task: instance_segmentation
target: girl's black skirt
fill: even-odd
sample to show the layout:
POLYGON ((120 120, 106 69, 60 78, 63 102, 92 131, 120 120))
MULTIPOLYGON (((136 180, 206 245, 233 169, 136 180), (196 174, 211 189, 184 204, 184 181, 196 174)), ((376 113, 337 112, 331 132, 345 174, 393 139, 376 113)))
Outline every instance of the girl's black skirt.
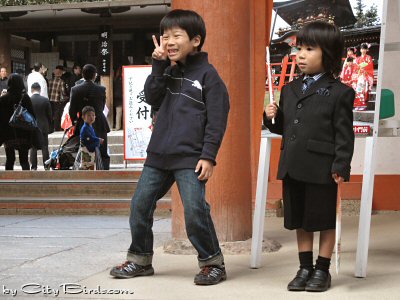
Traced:
POLYGON ((329 184, 318 184, 303 182, 294 179, 287 175, 283 180, 283 192, 284 214, 284 227, 291 230, 301 228, 309 232, 321 231, 336 228, 336 214, 337 192, 337 184, 333 181, 329 184))

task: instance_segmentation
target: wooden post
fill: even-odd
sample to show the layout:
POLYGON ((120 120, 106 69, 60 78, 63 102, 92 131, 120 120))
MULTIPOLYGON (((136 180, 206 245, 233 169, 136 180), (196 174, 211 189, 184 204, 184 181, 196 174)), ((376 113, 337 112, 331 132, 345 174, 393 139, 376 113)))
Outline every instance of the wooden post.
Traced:
POLYGON ((12 70, 11 61, 11 36, 9 32, 3 29, 0 29, 0 67, 5 67, 7 68, 7 72, 9 75, 12 71, 16 70, 12 70))
MULTIPOLYGON (((267 0, 239 0, 235 1, 207 0, 202 1, 192 0, 173 0, 173 8, 190 9, 199 13, 204 19, 207 29, 207 35, 203 51, 209 52, 209 60, 216 68, 228 87, 231 108, 229 117, 228 126, 223 143, 217 158, 217 165, 213 176, 207 184, 207 200, 211 206, 211 210, 218 236, 221 241, 234 241, 245 240, 251 237, 252 182, 253 152, 258 154, 258 150, 252 151, 255 143, 259 149, 261 130, 261 122, 265 83, 265 34, 258 36, 252 32, 265 31, 265 14, 262 14, 262 19, 259 23, 255 18, 257 9, 265 10, 267 0), (254 48, 257 43, 260 54, 254 48), (256 60, 259 66, 252 66, 256 60), (253 111, 256 115, 252 119, 253 111), (253 81, 258 83, 253 86, 253 81)), ((172 233, 174 238, 186 238, 182 205, 176 189, 172 193, 173 202, 172 207, 173 224, 172 233)))

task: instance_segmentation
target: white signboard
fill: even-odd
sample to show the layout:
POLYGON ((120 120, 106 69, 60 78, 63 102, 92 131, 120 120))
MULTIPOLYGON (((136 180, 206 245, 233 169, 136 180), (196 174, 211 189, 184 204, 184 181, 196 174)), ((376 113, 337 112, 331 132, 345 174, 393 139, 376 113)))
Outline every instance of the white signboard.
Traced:
POLYGON ((124 160, 142 160, 146 158, 146 151, 151 135, 151 107, 145 103, 144 88, 144 84, 148 76, 151 72, 151 66, 123 66, 123 95, 124 127, 124 160))

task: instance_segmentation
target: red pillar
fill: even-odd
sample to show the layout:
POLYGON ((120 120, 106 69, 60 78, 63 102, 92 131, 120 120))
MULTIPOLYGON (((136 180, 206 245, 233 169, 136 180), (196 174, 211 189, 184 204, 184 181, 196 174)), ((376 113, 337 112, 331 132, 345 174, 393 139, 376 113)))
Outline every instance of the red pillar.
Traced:
MULTIPOLYGON (((210 204, 213 218, 219 239, 223 241, 232 241, 245 240, 251 237, 252 210, 252 170, 253 164, 251 148, 257 139, 259 143, 261 120, 259 110, 254 120, 252 116, 261 104, 260 99, 256 107, 252 98, 259 97, 253 92, 256 88, 251 81, 261 70, 265 71, 265 65, 252 66, 254 57, 265 56, 265 34, 259 37, 252 33, 260 28, 264 31, 266 26, 263 13, 261 21, 255 16, 257 9, 266 9, 265 3, 273 0, 239 0, 233 1, 211 0, 173 0, 173 8, 190 9, 199 13, 204 19, 207 29, 207 35, 203 51, 209 52, 209 60, 216 68, 228 87, 231 107, 226 134, 217 158, 217 165, 213 175, 207 186, 207 200, 210 204), (258 122, 258 137, 253 138, 252 124, 258 122), (255 45, 263 44, 264 49, 263 53, 257 53, 253 50, 255 45)), ((184 227, 183 209, 179 196, 175 188, 172 195, 173 200, 172 209, 173 222, 172 227, 173 238, 186 238, 184 227)), ((264 78, 257 81, 259 87, 264 78)))

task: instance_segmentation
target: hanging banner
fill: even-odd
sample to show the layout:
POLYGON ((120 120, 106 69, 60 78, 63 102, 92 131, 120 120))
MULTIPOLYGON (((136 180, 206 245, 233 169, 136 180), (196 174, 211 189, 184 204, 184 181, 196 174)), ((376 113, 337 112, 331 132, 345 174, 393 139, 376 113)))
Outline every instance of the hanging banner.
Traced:
POLYGON ((123 96, 124 128, 124 160, 144 160, 146 157, 146 151, 151 135, 151 106, 145 103, 144 84, 151 71, 151 66, 123 66, 123 96))
POLYGON ((99 53, 100 63, 99 74, 102 75, 106 75, 106 76, 110 75, 111 57, 111 47, 112 43, 111 34, 111 27, 109 26, 103 26, 100 31, 99 40, 99 53))

